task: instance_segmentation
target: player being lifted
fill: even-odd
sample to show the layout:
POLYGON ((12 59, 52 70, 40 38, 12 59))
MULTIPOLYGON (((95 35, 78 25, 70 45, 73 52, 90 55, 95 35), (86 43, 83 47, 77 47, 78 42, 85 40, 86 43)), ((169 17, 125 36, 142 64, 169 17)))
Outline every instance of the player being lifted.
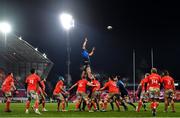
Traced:
POLYGON ((8 74, 4 81, 2 85, 2 90, 5 97, 6 102, 6 106, 4 111, 7 112, 11 112, 10 107, 10 105, 12 97, 12 91, 16 91, 17 94, 17 92, 16 88, 14 84, 13 73, 8 73, 8 74))
POLYGON ((82 47, 82 51, 83 63, 83 70, 85 70, 87 72, 89 80, 90 79, 92 79, 92 76, 90 64, 90 55, 91 57, 94 53, 95 49, 94 46, 92 50, 89 54, 86 48, 87 42, 88 41, 86 37, 82 47))
POLYGON ((174 79, 170 76, 168 71, 167 70, 163 72, 162 82, 164 87, 164 95, 165 107, 164 111, 167 112, 167 111, 169 104, 171 104, 172 112, 175 112, 174 102, 175 88, 174 83, 174 79))
POLYGON ((156 68, 152 68, 151 70, 151 74, 149 75, 145 81, 145 93, 147 90, 147 84, 149 87, 148 86, 149 90, 149 97, 151 101, 151 105, 152 113, 153 116, 156 116, 156 110, 159 105, 158 101, 159 99, 160 92, 161 76, 157 74, 157 70, 156 68))
POLYGON ((77 87, 77 93, 76 91, 77 99, 78 99, 76 104, 75 111, 78 111, 80 103, 81 103, 82 99, 85 101, 88 108, 89 112, 92 112, 90 106, 90 104, 88 96, 86 93, 86 87, 89 86, 93 86, 91 87, 97 86, 90 83, 90 82, 86 80, 86 75, 87 75, 85 71, 83 71, 81 76, 81 80, 80 80, 72 86, 69 90, 69 91, 75 87, 76 85, 77 87))
POLYGON ((67 94, 69 93, 65 91, 64 88, 64 78, 61 76, 60 75, 58 79, 59 81, 57 83, 55 88, 53 92, 53 96, 57 99, 58 106, 57 104, 57 111, 60 111, 60 102, 62 105, 62 110, 63 112, 66 111, 65 108, 65 99, 63 95, 63 94, 67 94))
MULTIPOLYGON (((143 104, 144 110, 145 112, 146 110, 146 104, 148 97, 148 95, 147 90, 145 93, 145 85, 144 85, 147 78, 150 74, 148 73, 146 73, 145 76, 141 81, 139 85, 137 90, 140 94, 140 98, 138 104, 138 106, 136 110, 138 112, 140 112, 140 110, 143 104)), ((146 86, 147 88, 148 91, 148 86, 146 86)))
POLYGON ((39 101, 38 92, 37 94, 40 85, 41 88, 43 88, 41 85, 40 81, 40 77, 36 74, 36 70, 35 69, 31 69, 31 73, 26 79, 25 83, 25 87, 27 90, 27 94, 28 100, 26 102, 26 108, 25 113, 29 113, 29 109, 30 105, 32 99, 36 100, 35 101, 33 108, 35 112, 35 113, 40 115, 41 114, 38 109, 39 105, 39 101))

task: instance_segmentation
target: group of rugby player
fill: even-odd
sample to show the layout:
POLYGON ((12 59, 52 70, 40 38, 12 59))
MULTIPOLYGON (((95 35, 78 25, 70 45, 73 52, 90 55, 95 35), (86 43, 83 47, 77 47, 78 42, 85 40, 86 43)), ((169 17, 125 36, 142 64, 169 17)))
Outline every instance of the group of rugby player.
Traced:
MULTIPOLYGON (((28 98, 26 102, 26 106, 25 113, 29 113, 29 109, 32 98, 35 101, 33 106, 32 107, 36 114, 41 114, 38 109, 40 103, 41 105, 42 103, 42 111, 48 111, 45 108, 45 98, 47 95, 45 91, 45 83, 46 79, 42 79, 42 81, 36 72, 35 69, 31 69, 31 74, 28 76, 27 77, 25 81, 25 87, 27 91, 27 96, 28 98)), ((13 73, 9 73, 5 79, 2 85, 2 90, 4 94, 5 98, 5 104, 6 102, 5 110, 3 111, 7 112, 11 112, 10 108, 10 104, 12 99, 12 97, 14 93, 17 94, 19 93, 16 88, 14 84, 14 82, 13 73)))
MULTIPOLYGON (((81 79, 72 86, 67 90, 64 89, 64 77, 60 76, 53 92, 53 96, 57 101, 57 111, 66 111, 68 110, 66 108, 68 104, 68 97, 72 89, 77 86, 76 94, 77 98, 75 105, 75 111, 85 110, 86 105, 89 112, 99 111, 103 112, 107 110, 107 105, 109 102, 113 111, 114 109, 114 102, 120 112, 120 105, 124 106, 124 110, 128 110, 126 103, 127 104, 131 105, 138 113, 143 105, 146 111, 146 103, 151 101, 151 107, 153 116, 157 115, 156 114, 156 110, 159 104, 158 102, 160 91, 162 85, 164 89, 165 111, 166 113, 169 105, 171 103, 173 113, 175 111, 174 104, 174 100, 173 100, 175 92, 174 80, 169 75, 168 71, 165 71, 161 76, 157 74, 157 68, 151 68, 151 74, 145 74, 145 78, 141 80, 141 81, 138 87, 138 93, 141 93, 137 108, 129 99, 128 92, 124 84, 121 80, 119 76, 112 76, 107 79, 109 79, 102 88, 100 83, 92 73, 90 66, 90 56, 92 56, 94 52, 95 48, 94 47, 90 53, 87 52, 86 47, 88 39, 86 37, 82 48, 83 49, 82 53, 83 61, 83 71, 82 69, 81 79), (86 91, 87 86, 90 86, 91 88, 90 94, 87 94, 86 91), (83 108, 80 107, 83 102, 83 108), (61 105, 61 110, 60 109, 60 103, 61 105), (92 106, 94 108, 92 111, 92 106), (103 90, 107 89, 107 91, 103 90)), ((41 80, 37 73, 36 73, 35 69, 31 69, 31 73, 26 79, 25 83, 25 87, 27 90, 27 95, 28 99, 26 102, 26 106, 25 113, 29 113, 30 104, 33 98, 35 101, 32 107, 36 114, 41 114, 39 110, 38 111, 39 104, 42 104, 42 111, 47 111, 45 107, 45 98, 47 95, 45 91, 45 86, 44 82, 47 80, 43 79, 41 80)), ((14 84, 13 73, 9 73, 2 85, 2 90, 6 99, 6 103, 5 112, 11 112, 10 108, 10 104, 12 97, 12 90, 17 94, 19 94, 14 84)))
POLYGON ((151 70, 151 74, 147 73, 145 75, 144 79, 142 79, 138 87, 138 91, 142 91, 137 93, 140 93, 140 99, 138 103, 137 113, 138 111, 139 113, 141 106, 142 108, 142 104, 146 112, 146 103, 151 101, 150 106, 151 107, 153 116, 156 116, 156 112, 157 108, 159 105, 160 90, 163 89, 164 91, 164 101, 165 105, 164 108, 164 112, 167 112, 169 104, 171 104, 172 112, 175 112, 174 100, 175 96, 175 90, 174 79, 170 76, 168 71, 166 69, 164 72, 163 71, 161 76, 157 73, 157 69, 156 68, 152 68, 151 70))

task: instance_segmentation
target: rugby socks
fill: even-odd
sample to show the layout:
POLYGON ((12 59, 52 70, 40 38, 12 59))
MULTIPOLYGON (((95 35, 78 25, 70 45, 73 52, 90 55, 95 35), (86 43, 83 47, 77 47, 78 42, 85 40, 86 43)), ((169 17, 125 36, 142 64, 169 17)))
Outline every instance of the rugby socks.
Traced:
POLYGON ((38 100, 36 100, 34 105, 37 110, 39 106, 39 104, 38 100))
POLYGON ((114 112, 114 106, 113 102, 110 102, 111 107, 114 112))
POLYGON ((46 101, 42 100, 42 107, 45 108, 45 102, 46 101))
POLYGON ((10 101, 9 98, 6 102, 6 110, 10 110, 10 101))
POLYGON ((62 105, 62 110, 65 110, 65 102, 63 100, 62 105))
POLYGON ((140 112, 141 106, 142 108, 142 101, 139 101, 138 105, 137 112, 140 112))
POLYGON ((29 109, 30 105, 30 101, 28 100, 26 103, 26 109, 29 109))
POLYGON ((58 100, 57 111, 61 110, 59 109, 60 107, 60 100, 58 100))

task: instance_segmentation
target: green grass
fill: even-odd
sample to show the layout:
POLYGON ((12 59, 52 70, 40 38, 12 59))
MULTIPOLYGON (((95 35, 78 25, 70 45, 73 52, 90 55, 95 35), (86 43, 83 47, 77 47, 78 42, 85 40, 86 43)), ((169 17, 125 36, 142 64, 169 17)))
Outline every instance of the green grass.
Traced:
MULTIPOLYGON (((131 106, 129 106, 129 110, 127 111, 123 111, 123 109, 121 106, 121 110, 120 112, 116 111, 98 112, 96 112, 90 113, 86 111, 87 112, 76 112, 72 111, 74 109, 74 104, 70 104, 69 106, 69 110, 71 110, 71 111, 65 112, 58 112, 56 111, 56 107, 57 107, 55 103, 47 103, 46 106, 46 108, 50 111, 46 112, 42 112, 42 115, 36 115, 30 108, 30 112, 31 113, 27 114, 24 113, 25 109, 25 103, 13 103, 11 104, 11 108, 13 112, 9 113, 4 112, 4 104, 0 103, 0 117, 151 117, 152 115, 148 106, 148 111, 143 111, 143 110, 138 113, 133 110, 131 106)), ((176 113, 174 113, 170 112, 170 107, 168 113, 164 113, 163 111, 164 109, 164 105, 162 102, 158 108, 157 115, 157 117, 180 117, 180 103, 177 103, 175 104, 176 108, 176 113)), ((109 108, 108 110, 110 110, 109 108)), ((149 107, 149 104, 148 105, 149 107)), ((41 110, 41 107, 40 108, 41 110)))

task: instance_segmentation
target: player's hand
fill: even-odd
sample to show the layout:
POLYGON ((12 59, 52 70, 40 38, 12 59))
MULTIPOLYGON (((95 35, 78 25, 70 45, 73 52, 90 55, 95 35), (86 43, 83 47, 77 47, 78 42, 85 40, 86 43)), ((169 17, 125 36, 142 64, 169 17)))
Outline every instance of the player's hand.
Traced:
POLYGON ((16 89, 15 94, 19 94, 19 90, 18 92, 16 89))
POLYGON ((64 93, 67 95, 71 94, 67 91, 67 92, 64 93))
POLYGON ((85 42, 89 41, 88 40, 86 36, 85 38, 85 42))

